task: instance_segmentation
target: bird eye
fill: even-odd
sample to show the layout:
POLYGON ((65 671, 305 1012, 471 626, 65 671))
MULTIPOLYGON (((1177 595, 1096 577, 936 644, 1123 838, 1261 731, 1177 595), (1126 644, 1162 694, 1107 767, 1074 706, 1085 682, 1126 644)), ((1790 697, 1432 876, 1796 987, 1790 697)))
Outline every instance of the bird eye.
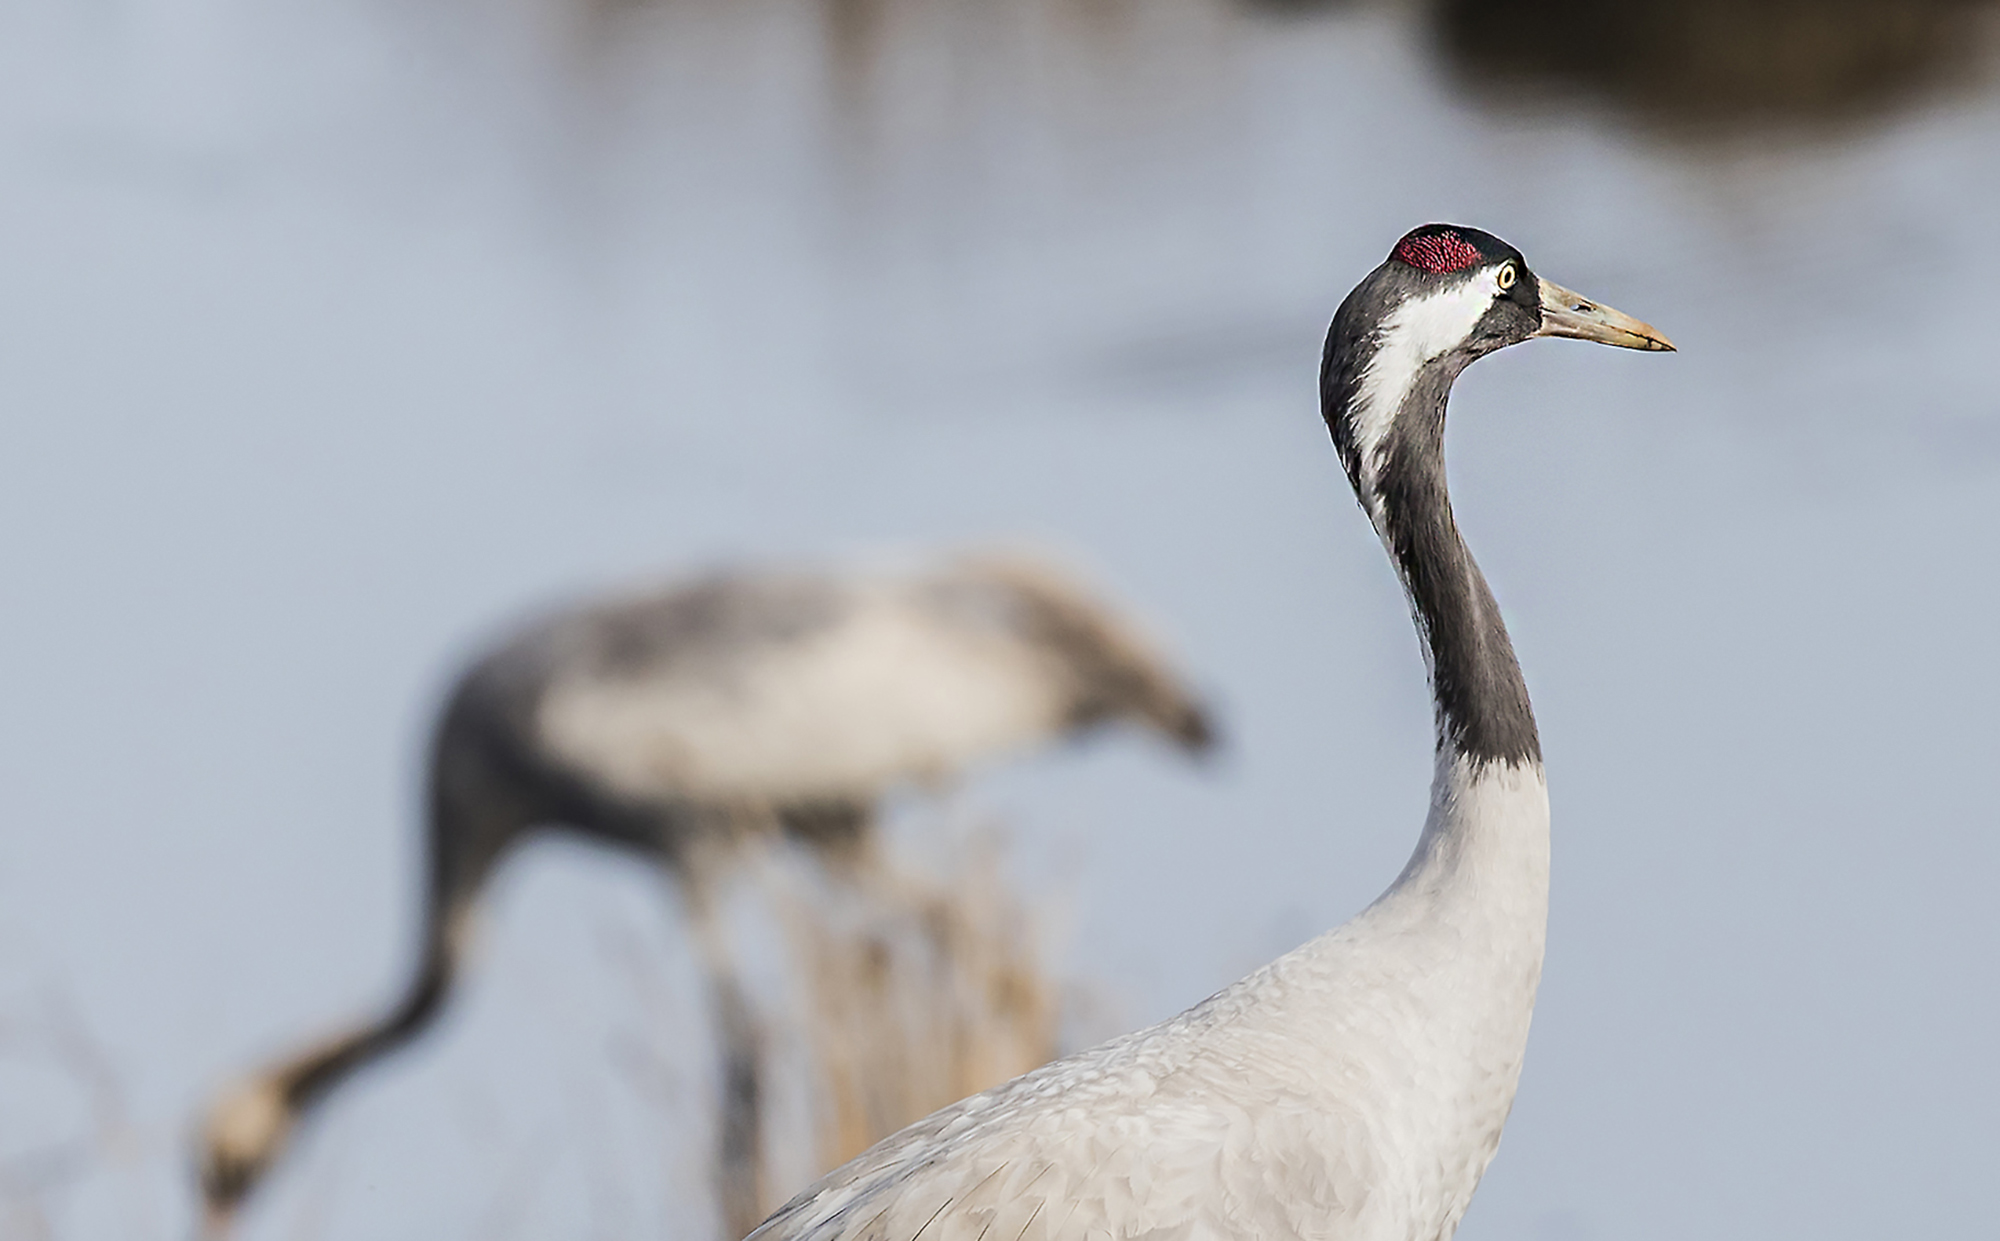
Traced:
POLYGON ((1504 291, 1512 288, 1516 282, 1518 277, 1517 269, 1513 263, 1509 262, 1502 265, 1497 274, 1498 287, 1504 291))

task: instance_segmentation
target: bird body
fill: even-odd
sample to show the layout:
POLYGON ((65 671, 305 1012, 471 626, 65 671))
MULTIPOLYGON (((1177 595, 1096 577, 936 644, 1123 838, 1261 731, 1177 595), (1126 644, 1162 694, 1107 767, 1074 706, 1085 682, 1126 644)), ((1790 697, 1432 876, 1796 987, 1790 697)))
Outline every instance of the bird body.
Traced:
POLYGON ((1549 865, 1549 806, 1533 712, 1496 603, 1459 535, 1446 490, 1441 447, 1450 383, 1479 355, 1535 335, 1571 335, 1634 348, 1671 349, 1655 330, 1531 275, 1517 250, 1477 230, 1435 224, 1412 232, 1343 303, 1330 329, 1322 369, 1322 408, 1352 485, 1404 584, 1429 665, 1437 728, 1436 767, 1428 816, 1411 859, 1397 880, 1363 913, 1164 1023, 1043 1067, 910 1126, 807 1189, 750 1236, 757 1241, 1441 1241, 1453 1234, 1498 1143, 1519 1079, 1545 944, 1549 865))
POLYGON ((562 622, 558 632, 534 637, 577 652, 543 688, 534 723, 545 751, 593 773, 613 791, 632 798, 682 798, 711 805, 867 803, 894 781, 948 777, 973 756, 1006 754, 1070 727, 1077 696, 1059 653, 1044 645, 1008 582, 962 572, 948 577, 716 579, 660 597, 642 598, 562 622), (785 641, 746 649, 743 630, 758 631, 757 611, 786 627, 785 641), (619 631, 676 635, 672 649, 621 649, 619 631))

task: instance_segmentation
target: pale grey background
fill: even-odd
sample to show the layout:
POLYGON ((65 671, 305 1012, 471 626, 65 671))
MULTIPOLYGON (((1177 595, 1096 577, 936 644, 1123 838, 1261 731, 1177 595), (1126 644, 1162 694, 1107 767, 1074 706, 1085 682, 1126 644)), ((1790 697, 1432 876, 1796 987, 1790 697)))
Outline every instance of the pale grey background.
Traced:
MULTIPOLYGON (((1487 112, 1441 80, 1410 12, 1367 4, 1286 17, 1202 1, 897 4, 856 25, 807 0, 8 0, 0 17, 0 1173, 37 1178, 59 1238, 178 1238, 190 1217, 180 1138, 204 1091, 252 1058, 380 1000, 400 977, 414 889, 416 748, 453 661, 520 608, 573 589, 752 555, 795 559, 1005 534, 1050 543, 1147 613, 1227 710, 1231 753, 1205 774, 1132 741, 1006 770, 966 790, 954 815, 1007 820, 1020 884, 1058 912, 1063 971, 1108 995, 1115 1025, 1159 1018, 1361 906, 1395 874, 1419 826, 1430 767, 1422 669, 1395 584, 1342 482, 1315 412, 1316 351, 1337 298, 1413 223, 1455 218, 1505 235, 1545 274, 1661 325, 1683 348, 1668 359, 1541 342, 1482 364, 1459 386, 1450 451, 1463 522, 1507 610, 1541 715, 1558 826, 1552 945, 1528 1072, 1506 1143, 1461 1234, 1468 1241, 1978 1236, 1999 1148, 1994 901, 2000 422, 1991 370, 2000 274, 2000 97, 1971 87, 1857 126, 1657 138, 1581 104, 1487 112), (86 1097, 43 1038, 65 1011, 100 1043, 120 1085, 121 1138, 74 1175, 36 1159, 91 1130, 86 1097)), ((503 876, 478 977, 439 1035, 339 1100, 249 1222, 254 1237, 700 1237, 700 1023, 655 880, 600 854, 547 846, 503 876)))

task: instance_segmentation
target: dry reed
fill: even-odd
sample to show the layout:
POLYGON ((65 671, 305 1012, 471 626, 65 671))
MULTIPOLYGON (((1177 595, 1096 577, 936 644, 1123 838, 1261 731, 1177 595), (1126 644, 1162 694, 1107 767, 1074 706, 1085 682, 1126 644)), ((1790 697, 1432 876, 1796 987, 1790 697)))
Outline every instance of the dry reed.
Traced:
POLYGON ((914 869, 875 845, 834 862, 822 883, 792 879, 771 895, 792 949, 807 1054, 815 1061, 818 1093, 817 1155, 821 1170, 837 1166, 883 1137, 941 1107, 1040 1065, 1056 1055, 1060 1016, 1059 991, 1042 969, 1034 919, 1006 882, 997 835, 988 831, 972 839, 937 873, 914 869))

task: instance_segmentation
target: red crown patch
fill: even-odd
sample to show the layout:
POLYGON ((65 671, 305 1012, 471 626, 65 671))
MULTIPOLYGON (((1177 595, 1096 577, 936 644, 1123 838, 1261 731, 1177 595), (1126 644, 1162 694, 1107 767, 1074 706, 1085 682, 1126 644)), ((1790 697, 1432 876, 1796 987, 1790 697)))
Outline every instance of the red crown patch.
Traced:
POLYGON ((1483 260, 1484 254, 1455 232, 1442 232, 1407 236, 1399 242, 1392 254, 1395 258, 1413 267, 1436 274, 1447 274, 1473 266, 1483 260))

